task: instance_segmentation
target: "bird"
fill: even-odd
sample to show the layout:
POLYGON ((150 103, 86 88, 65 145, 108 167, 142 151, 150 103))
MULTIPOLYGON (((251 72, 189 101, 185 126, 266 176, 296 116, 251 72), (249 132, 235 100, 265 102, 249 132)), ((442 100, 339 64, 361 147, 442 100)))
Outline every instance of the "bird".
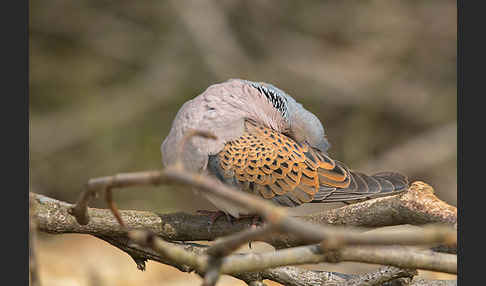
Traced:
MULTIPOLYGON (((250 193, 284 207, 295 207, 308 203, 321 203, 336 202, 351 203, 401 192, 408 188, 408 177, 397 172, 381 172, 371 175, 352 170, 343 163, 330 157, 328 153, 330 144, 321 121, 286 92, 269 83, 235 78, 211 85, 200 94, 184 103, 175 116, 168 134, 161 144, 162 163, 166 167, 180 161, 186 170, 203 174, 215 178, 219 183, 232 186, 235 190, 250 193), (215 135, 216 139, 193 137, 186 142, 183 152, 178 155, 175 148, 181 144, 185 136, 192 130, 208 131, 215 135)), ((234 218, 250 215, 247 210, 237 205, 207 193, 202 194, 221 212, 234 218)))

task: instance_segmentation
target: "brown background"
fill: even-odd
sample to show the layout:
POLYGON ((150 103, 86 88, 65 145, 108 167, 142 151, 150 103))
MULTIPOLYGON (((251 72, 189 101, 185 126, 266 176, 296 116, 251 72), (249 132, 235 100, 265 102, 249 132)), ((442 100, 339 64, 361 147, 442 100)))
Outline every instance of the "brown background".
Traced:
MULTIPOLYGON (((32 191, 72 202, 76 200, 88 178, 161 167, 160 144, 168 132, 173 117, 183 102, 197 95, 210 85, 233 77, 272 83, 287 92, 320 118, 325 127, 332 146, 329 154, 355 169, 368 172, 391 170, 404 172, 413 180, 422 180, 432 185, 440 198, 455 206, 457 201, 456 162, 456 79, 456 1, 154 1, 47 0, 30 2, 30 185, 32 191)), ((185 274, 166 266, 149 263, 147 273, 138 273, 128 257, 105 243, 85 236, 68 235, 57 237, 40 235, 39 242, 41 278, 51 285, 70 285, 65 281, 74 281, 77 285, 129 285, 136 280, 148 285, 169 285, 169 280, 161 282, 160 277, 174 277, 173 286, 197 283, 196 275, 185 274), (84 257, 73 254, 82 250, 84 257), (75 268, 84 274, 72 273, 75 268)), ((120 208, 141 209, 163 212, 209 208, 210 204, 182 189, 172 192, 165 187, 124 189, 115 194, 120 208)), ((369 268, 343 267, 351 272, 363 271, 369 268)), ((229 279, 228 286, 237 281, 229 279)), ((94 202, 101 208, 103 202, 94 202)))

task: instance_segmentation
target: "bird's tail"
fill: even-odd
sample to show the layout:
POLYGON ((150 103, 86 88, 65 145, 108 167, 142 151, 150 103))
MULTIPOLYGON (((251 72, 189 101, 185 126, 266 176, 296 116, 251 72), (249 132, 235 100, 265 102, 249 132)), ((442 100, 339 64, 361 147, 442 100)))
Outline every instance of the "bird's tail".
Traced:
POLYGON ((401 174, 394 172, 381 172, 370 176, 359 172, 349 171, 351 179, 349 186, 345 188, 333 188, 325 186, 321 186, 319 190, 315 195, 312 202, 318 203, 333 202, 346 202, 350 203, 363 200, 396 194, 405 191, 408 187, 409 182, 407 177, 401 174))

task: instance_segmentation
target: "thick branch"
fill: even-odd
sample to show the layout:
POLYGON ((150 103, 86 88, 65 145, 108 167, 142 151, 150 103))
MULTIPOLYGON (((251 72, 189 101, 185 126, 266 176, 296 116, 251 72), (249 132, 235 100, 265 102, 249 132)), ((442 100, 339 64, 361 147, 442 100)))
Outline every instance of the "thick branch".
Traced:
POLYGON ((287 266, 282 267, 267 269, 261 272, 262 279, 268 279, 280 283, 284 285, 307 286, 312 286, 335 285, 346 280, 354 278, 354 275, 344 274, 334 272, 320 271, 311 271, 303 269, 297 267, 287 266))
POLYGON ((451 225, 457 228, 457 208, 446 203, 435 196, 433 188, 424 182, 416 181, 410 186, 408 191, 401 194, 369 200, 359 203, 350 205, 346 207, 338 208, 311 216, 310 222, 321 223, 326 223, 340 225, 349 225, 373 227, 403 224, 409 224, 418 225, 432 223, 438 223, 451 225))
POLYGON ((357 275, 357 277, 349 279, 336 285, 337 286, 375 286, 382 285, 387 282, 392 281, 396 279, 406 277, 411 279, 418 274, 416 270, 409 269, 405 269, 394 267, 386 266, 388 267, 383 267, 374 272, 368 273, 361 275, 357 275))

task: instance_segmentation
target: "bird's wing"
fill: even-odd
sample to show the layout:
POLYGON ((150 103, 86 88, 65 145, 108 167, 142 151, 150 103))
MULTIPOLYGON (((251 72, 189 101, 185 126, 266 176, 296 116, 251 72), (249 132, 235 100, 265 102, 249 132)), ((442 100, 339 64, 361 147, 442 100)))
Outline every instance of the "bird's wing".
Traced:
POLYGON ((263 126, 247 122, 245 132, 239 137, 226 143, 222 151, 210 159, 208 166, 209 171, 218 176, 221 180, 234 185, 245 191, 254 193, 266 199, 272 199, 281 205, 293 206, 312 201, 316 193, 325 186, 330 189, 347 188, 351 181, 348 171, 326 155, 319 152, 305 144, 299 144, 289 137, 263 126))
MULTIPOLYGON (((344 188, 329 188, 325 186, 321 186, 319 191, 315 194, 312 202, 317 203, 340 202, 352 202, 384 196, 396 194, 406 190, 408 186, 408 178, 401 174, 394 172, 383 172, 372 175, 371 176, 358 172, 347 170, 350 175, 351 181, 348 187, 344 188)), ((336 161, 337 164, 342 166, 347 169, 342 163, 336 161)))

